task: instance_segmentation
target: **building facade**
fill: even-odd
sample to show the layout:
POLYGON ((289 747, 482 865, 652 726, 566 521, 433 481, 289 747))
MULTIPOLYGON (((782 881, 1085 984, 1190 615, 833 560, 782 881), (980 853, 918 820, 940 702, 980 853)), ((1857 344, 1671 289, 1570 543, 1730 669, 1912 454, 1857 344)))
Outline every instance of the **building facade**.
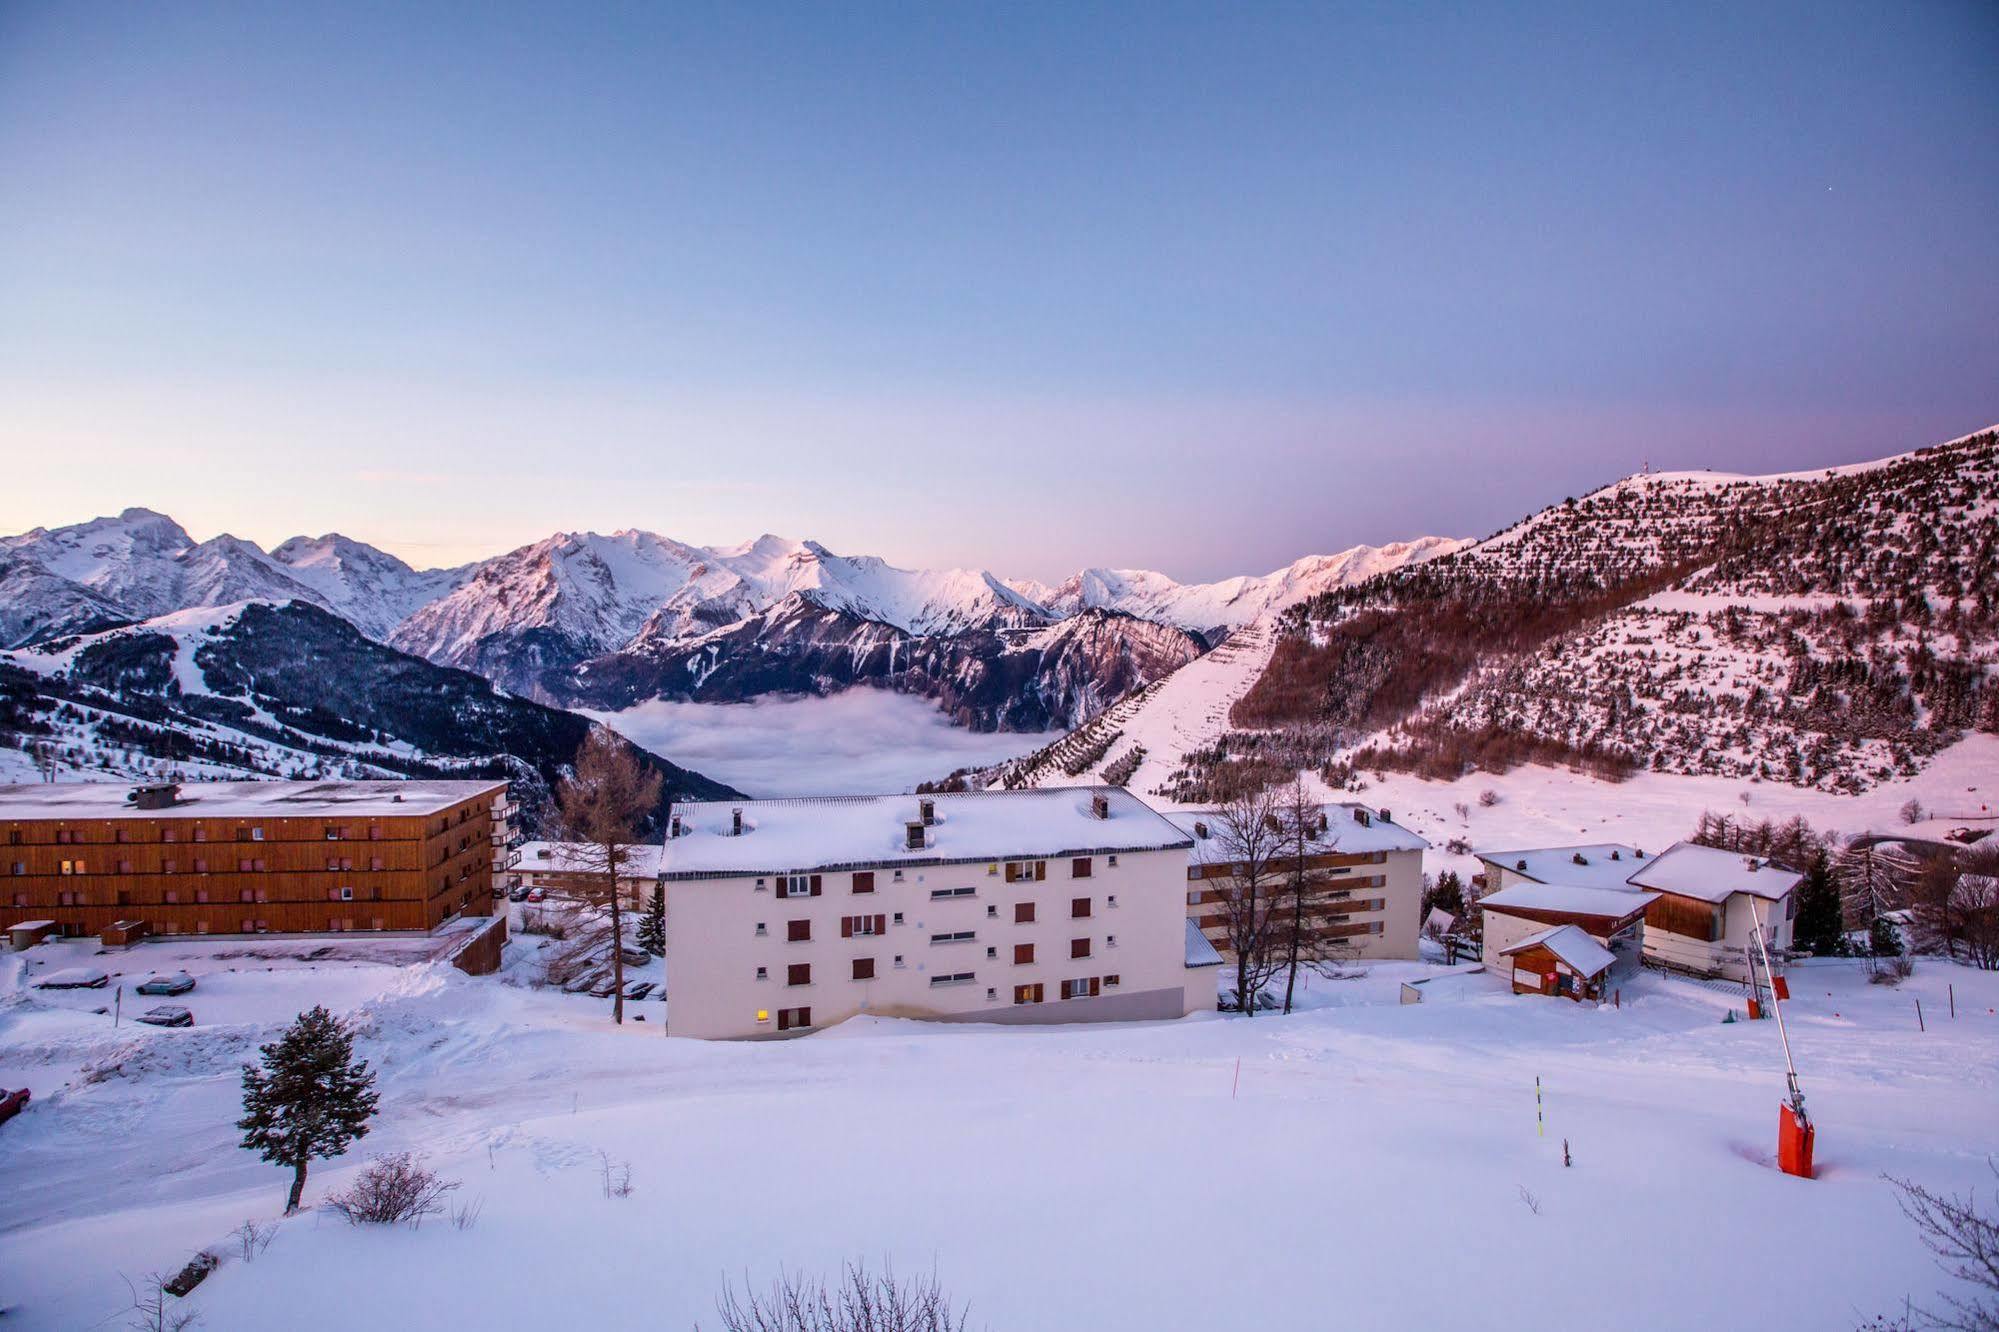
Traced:
POLYGON ((834 797, 675 806, 661 862, 666 885, 669 1034, 708 1038, 747 1038, 804 1033, 859 1014, 998 1023, 1044 1023, 1173 1018, 1215 1007, 1215 958, 1187 930, 1183 902, 1186 837, 1122 789, 1063 789, 925 796, 834 797))
POLYGON ((490 914, 494 867, 511 853, 507 786, 505 782, 380 780, 352 782, 254 781, 125 786, 89 783, 0 786, 0 894, 16 919, 49 920, 65 936, 95 935, 118 923, 139 923, 159 935, 429 931, 453 916, 490 914))
POLYGON ((1494 962, 1500 949, 1546 924, 1576 923, 1619 955, 1636 950, 1651 964, 1707 978, 1749 979, 1759 917, 1773 962, 1779 965, 1790 948, 1800 876, 1768 860, 1683 842, 1653 856, 1629 845, 1609 843, 1475 853, 1484 866, 1485 892, 1477 902, 1484 915, 1486 961, 1494 962))
MULTIPOLYGON (((1417 959, 1423 882, 1423 855, 1429 844, 1413 831, 1394 823, 1388 812, 1357 804, 1339 803, 1324 806, 1325 825, 1305 863, 1316 884, 1306 897, 1305 926, 1315 937, 1334 940, 1357 961, 1417 959)), ((1214 811, 1177 811, 1167 817, 1191 839, 1185 868, 1186 912, 1218 951, 1232 958, 1225 919, 1220 904, 1238 882, 1219 817, 1214 811)), ((1273 878, 1290 872, 1292 857, 1282 857, 1272 865, 1273 878)))
MULTIPOLYGON (((504 889, 539 889, 552 898, 595 897, 599 891, 602 874, 589 870, 589 857, 574 843, 530 840, 519 845, 517 859, 505 872, 501 882, 504 889)), ((661 849, 657 844, 633 847, 619 879, 619 895, 622 908, 642 910, 659 884, 661 849)))

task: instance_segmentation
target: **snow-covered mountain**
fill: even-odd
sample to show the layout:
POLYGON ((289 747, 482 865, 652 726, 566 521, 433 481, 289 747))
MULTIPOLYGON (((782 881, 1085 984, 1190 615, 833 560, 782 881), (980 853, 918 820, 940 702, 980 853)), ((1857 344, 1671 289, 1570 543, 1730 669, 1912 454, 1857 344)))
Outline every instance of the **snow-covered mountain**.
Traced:
POLYGON ((461 571, 417 572, 393 556, 338 535, 291 539, 272 552, 227 534, 197 544, 175 520, 146 508, 128 508, 119 514, 59 528, 42 528, 0 539, 0 646, 13 646, 50 634, 249 600, 276 602, 303 600, 332 611, 381 638, 414 609, 452 587, 461 571))
POLYGON ((1088 608, 1108 609, 1164 623, 1213 638, 1315 595, 1359 582, 1384 572, 1449 554, 1468 543, 1452 538, 1427 537, 1379 546, 1356 546, 1334 555, 1308 556, 1263 576, 1240 576, 1209 583, 1183 584, 1158 571, 1087 568, 1054 588, 1022 579, 1010 586, 1063 617, 1088 608))
POLYGON ((462 568, 419 571, 386 552, 337 534, 289 539, 270 551, 226 534, 198 544, 170 517, 136 507, 107 518, 0 539, 0 648, 190 609, 247 601, 302 602, 330 610, 381 642, 437 663, 471 670, 512 692, 560 706, 662 697, 732 699, 772 692, 821 693, 863 681, 924 693, 982 726, 1037 726, 1078 720, 1122 688, 1141 686, 1234 631, 1307 597, 1449 551, 1459 544, 1438 537, 1305 559, 1268 575, 1189 585, 1150 571, 1090 569, 1053 588, 968 569, 910 570, 871 556, 840 555, 813 541, 766 535, 736 546, 696 546, 643 530, 561 533, 462 568), (1022 697, 1000 699, 995 682, 1012 682, 1022 697), (1031 636, 1065 625, 1072 631, 1043 642, 1031 636))
MULTIPOLYGON (((255 600, 179 611, 107 630, 58 638, 0 654, 0 748, 26 751, 61 772, 146 778, 170 773, 199 778, 256 776, 506 776, 533 818, 592 725, 586 718, 506 695, 474 675, 442 667, 374 642, 342 618, 302 600, 279 604, 255 600)), ((662 773, 666 799, 727 797, 731 790, 641 751, 642 761, 662 773)))

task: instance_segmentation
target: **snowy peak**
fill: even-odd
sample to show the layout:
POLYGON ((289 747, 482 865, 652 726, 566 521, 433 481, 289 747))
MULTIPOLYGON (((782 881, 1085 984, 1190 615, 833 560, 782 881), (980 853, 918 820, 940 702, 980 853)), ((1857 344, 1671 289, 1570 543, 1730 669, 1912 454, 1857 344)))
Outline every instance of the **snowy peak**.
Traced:
POLYGON ((1456 551, 1468 543, 1452 538, 1428 537, 1380 546, 1357 546, 1333 555, 1309 556, 1261 577, 1236 577, 1205 584, 1182 584, 1158 571, 1094 568, 1081 571, 1055 589, 1044 589, 1046 608, 1063 616, 1092 608, 1116 610, 1204 634, 1233 629, 1319 593, 1364 581, 1378 574, 1456 551))

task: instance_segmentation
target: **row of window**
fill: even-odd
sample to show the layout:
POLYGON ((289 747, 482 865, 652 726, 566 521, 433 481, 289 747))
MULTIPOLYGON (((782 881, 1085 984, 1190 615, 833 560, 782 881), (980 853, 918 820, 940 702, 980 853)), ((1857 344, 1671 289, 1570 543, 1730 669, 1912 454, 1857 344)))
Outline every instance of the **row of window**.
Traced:
MULTIPOLYGON (((841 938, 884 934, 890 918, 897 927, 905 923, 903 912, 895 912, 891 916, 883 914, 848 916, 841 917, 841 938)), ((809 942, 812 938, 811 919, 795 919, 786 922, 786 942, 809 942)), ((1036 904, 1032 902, 1014 903, 1014 924, 1027 924, 1036 922, 1036 904)), ((1093 917, 1093 898, 1075 898, 1071 904, 1071 919, 1085 919, 1093 917)), ((961 930, 933 936, 933 942, 960 942, 975 939, 975 931, 961 930)), ((755 937, 769 937, 768 922, 757 922, 754 927, 755 937)), ((988 907, 987 918, 998 919, 997 905, 988 907)), ((1117 907, 1117 895, 1109 895, 1106 900, 1108 907, 1117 907)))
MULTIPOLYGON (((777 897, 820 896, 823 890, 823 874, 800 873, 774 876, 774 881, 759 876, 755 881, 755 891, 775 890, 777 897)), ((985 869, 988 877, 1004 876, 1005 883, 1046 880, 1046 860, 990 862, 985 869)), ((875 891, 876 871, 854 871, 850 876, 850 891, 855 894, 869 894, 875 891)), ((1071 860, 1071 878, 1093 878, 1094 857, 1076 857, 1071 860)), ((973 887, 956 887, 932 891, 931 896, 937 898, 975 895, 973 887)), ((905 882, 905 870, 893 869, 891 882, 905 882)), ((1108 866, 1115 869, 1119 858, 1113 854, 1106 857, 1108 866)))
MULTIPOLYGON (((812 963, 793 963, 786 966, 786 982, 788 986, 810 985, 812 981, 812 963)), ((1037 961, 1036 945, 1031 942, 1013 945, 1012 961, 1015 966, 1034 965, 1037 961)), ((1069 960, 1083 960, 1093 957, 1094 941, 1086 936, 1070 940, 1069 960)), ((971 931, 931 935, 933 947, 977 942, 971 931)), ((853 958, 851 980, 875 979, 875 964, 872 958, 853 958)), ((953 973, 931 978, 931 984, 952 983, 971 973, 953 973)), ((769 967, 757 966, 755 979, 762 981, 769 979, 769 967)), ((984 952, 988 960, 998 960, 997 946, 988 946, 984 952)), ((1118 940, 1115 935, 1105 936, 1105 947, 1116 948, 1118 940)), ((892 963, 898 970, 905 965, 903 955, 895 954, 892 963)))
MULTIPOLYGON (((1099 997, 1104 990, 1119 988, 1121 976, 1114 973, 1101 976, 1073 978, 1062 982, 1058 991, 1060 1000, 1099 997)), ((780 1031, 808 1028, 812 1025, 810 1006, 776 1009, 776 1028, 780 1031)), ((1039 1004, 1046 1001, 1045 983, 1036 982, 1014 986, 1013 1001, 1015 1005, 1039 1004)), ((932 988, 947 988, 976 984, 976 975, 970 971, 932 977, 932 988)), ((770 1024, 772 1016, 770 1010, 758 1010, 756 1020, 759 1025, 770 1024)), ((998 999, 998 989, 989 986, 985 997, 990 1001, 998 999)), ((856 959, 857 970, 865 961, 872 976, 872 959, 856 959)))

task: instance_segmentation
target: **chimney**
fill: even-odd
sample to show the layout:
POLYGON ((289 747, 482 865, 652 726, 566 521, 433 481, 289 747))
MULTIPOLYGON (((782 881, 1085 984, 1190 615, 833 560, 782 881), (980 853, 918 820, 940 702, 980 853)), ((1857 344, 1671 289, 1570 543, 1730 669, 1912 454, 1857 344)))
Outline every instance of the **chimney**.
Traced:
POLYGON ((1325 810, 1321 809, 1318 816, 1317 823, 1317 831, 1319 835, 1323 836, 1329 831, 1329 816, 1325 810))
POLYGON ((925 798, 920 800, 919 805, 920 818, 922 826, 929 826, 935 823, 935 803, 933 799, 925 798))
POLYGON ((905 848, 913 850, 923 849, 926 845, 925 824, 920 821, 911 821, 906 824, 905 848))
POLYGON ((1209 838, 1209 829, 1206 822, 1197 820, 1192 827, 1196 838, 1203 840, 1209 838))
POLYGON ((179 786, 175 782, 145 784, 133 788, 126 799, 137 808, 143 810, 154 810, 170 808, 179 802, 179 786))
POLYGON ((1363 807, 1356 806, 1353 812, 1355 821, 1362 826, 1371 826, 1371 817, 1369 811, 1363 807))
POLYGON ((1760 867, 1758 860, 1752 857, 1745 857, 1745 865, 1747 871, 1753 873, 1758 871, 1760 867))
POLYGON ((1393 823, 1391 812, 1389 808, 1384 807, 1379 810, 1379 818, 1382 823, 1393 823))
POLYGON ((670 817, 669 838, 680 838, 683 834, 682 818, 678 812, 673 812, 670 817))
POLYGON ((740 836, 744 832, 742 812, 741 807, 734 807, 732 813, 731 836, 740 836))
POLYGON ((1609 856, 1612 861, 1621 861, 1621 852, 1614 848, 1609 856))
POLYGON ((1091 805, 1091 811, 1094 818, 1101 820, 1107 820, 1109 816, 1109 804, 1108 795, 1101 793, 1092 794, 1091 805))

